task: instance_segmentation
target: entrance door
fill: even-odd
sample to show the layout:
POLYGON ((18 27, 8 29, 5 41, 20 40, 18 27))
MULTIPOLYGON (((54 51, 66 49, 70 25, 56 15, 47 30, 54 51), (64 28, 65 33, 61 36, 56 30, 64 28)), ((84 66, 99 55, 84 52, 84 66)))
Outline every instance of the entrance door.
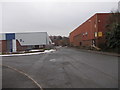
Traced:
POLYGON ((82 42, 79 43, 81 47, 82 43, 82 42))

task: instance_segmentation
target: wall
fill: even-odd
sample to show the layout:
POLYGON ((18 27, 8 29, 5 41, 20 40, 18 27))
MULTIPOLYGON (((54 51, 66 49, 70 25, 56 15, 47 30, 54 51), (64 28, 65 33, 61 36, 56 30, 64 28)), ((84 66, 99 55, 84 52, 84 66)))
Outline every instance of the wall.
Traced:
POLYGON ((81 36, 83 35, 80 34, 78 35, 76 35, 73 39, 74 46, 78 46, 82 45, 82 40, 81 36))
POLYGON ((34 32, 30 33, 16 33, 15 36, 18 41, 19 41, 22 46, 31 45, 41 45, 45 44, 46 45, 47 43, 48 45, 50 40, 46 32, 38 32, 32 33, 34 32))
POLYGON ((0 53, 2 53, 2 40, 0 40, 0 53))
POLYGON ((97 46, 100 47, 101 47, 101 44, 102 46, 105 42, 105 35, 107 22, 111 14, 109 13, 101 13, 103 14, 98 14, 98 32, 102 32, 102 37, 98 37, 96 41, 97 42, 97 46))
POLYGON ((0 33, 0 40, 6 40, 5 33, 0 33))
POLYGON ((17 48, 16 47, 17 50, 18 51, 23 51, 29 49, 34 46, 37 45, 50 45, 51 42, 52 44, 51 40, 48 35, 47 32, 33 32, 35 33, 32 32, 30 33, 0 33, 0 52, 12 52, 10 51, 14 49, 13 48, 12 44, 13 46, 12 41, 14 39, 16 39, 16 42, 17 46, 16 44, 17 48))
POLYGON ((105 43, 105 35, 106 27, 105 29, 106 25, 106 22, 111 14, 109 13, 98 13, 96 14, 90 18, 85 22, 82 24, 77 28, 73 31, 71 32, 69 37, 70 39, 70 43, 74 45, 72 46, 80 46, 80 41, 81 43, 82 41, 82 45, 81 46, 88 46, 88 47, 92 45, 92 39, 95 39, 96 41, 96 45, 99 46, 101 45, 99 44, 105 43), (97 33, 97 37, 95 37, 95 33, 98 32, 96 33, 101 32, 103 33, 103 36, 102 37, 98 37, 98 35, 97 33))
POLYGON ((94 36, 94 32, 98 31, 97 30, 96 26, 97 28, 96 18, 96 14, 90 18, 85 22, 82 24, 72 32, 70 34, 70 42, 73 43, 74 46, 78 45, 76 46, 80 45, 80 42, 82 42, 82 46, 85 46, 91 44, 91 39, 92 39, 96 38, 94 36), (81 34, 81 36, 78 35, 81 34), (85 41, 87 42, 84 42, 85 41))
POLYGON ((17 51, 25 51, 27 48, 27 46, 21 46, 21 45, 17 39, 16 41, 17 51))
POLYGON ((7 49, 6 42, 7 44, 6 40, 0 40, 0 45, 1 49, 0 47, 0 52, 5 52, 3 53, 7 52, 7 49))

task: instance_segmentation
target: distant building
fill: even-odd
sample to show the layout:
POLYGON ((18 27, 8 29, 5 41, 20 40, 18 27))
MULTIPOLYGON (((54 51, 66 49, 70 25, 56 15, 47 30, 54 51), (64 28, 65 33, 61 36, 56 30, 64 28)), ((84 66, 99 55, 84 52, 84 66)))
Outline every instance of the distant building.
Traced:
POLYGON ((110 13, 98 13, 94 15, 85 22, 82 24, 80 26, 70 33, 69 37, 70 39, 70 44, 73 46, 82 46, 91 47, 89 46, 94 45, 98 47, 99 47, 103 45, 104 45, 105 41, 105 37, 106 23, 109 17, 110 13))
POLYGON ((1 46, 0 52, 4 53, 5 52, 14 52, 26 50, 31 49, 36 49, 41 47, 42 46, 46 46, 51 44, 52 43, 51 40, 48 35, 47 32, 30 32, 26 33, 1 33, 0 36, 0 48, 1 46))

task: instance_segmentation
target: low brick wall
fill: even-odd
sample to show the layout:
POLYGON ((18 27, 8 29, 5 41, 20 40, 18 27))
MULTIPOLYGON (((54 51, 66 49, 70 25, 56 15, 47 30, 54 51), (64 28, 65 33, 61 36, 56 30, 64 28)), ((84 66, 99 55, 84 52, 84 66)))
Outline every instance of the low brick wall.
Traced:
POLYGON ((7 52, 7 45, 6 42, 7 44, 6 40, 0 40, 0 52, 3 53, 7 52))

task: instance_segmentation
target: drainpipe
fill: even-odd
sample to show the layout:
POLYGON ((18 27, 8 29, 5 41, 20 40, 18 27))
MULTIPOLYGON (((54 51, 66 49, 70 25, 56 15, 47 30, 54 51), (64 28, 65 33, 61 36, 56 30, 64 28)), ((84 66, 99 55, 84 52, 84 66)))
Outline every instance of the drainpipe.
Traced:
POLYGON ((98 17, 96 13, 96 27, 97 37, 95 39, 96 45, 93 47, 97 50, 101 50, 102 49, 97 46, 98 44, 98 39, 97 41, 98 37, 98 17))
POLYGON ((96 13, 96 27, 97 37, 95 38, 96 42, 96 47, 98 43, 97 44, 98 40, 97 42, 98 36, 98 17, 96 13))
POLYGON ((47 44, 47 31, 46 33, 46 46, 47 44))

